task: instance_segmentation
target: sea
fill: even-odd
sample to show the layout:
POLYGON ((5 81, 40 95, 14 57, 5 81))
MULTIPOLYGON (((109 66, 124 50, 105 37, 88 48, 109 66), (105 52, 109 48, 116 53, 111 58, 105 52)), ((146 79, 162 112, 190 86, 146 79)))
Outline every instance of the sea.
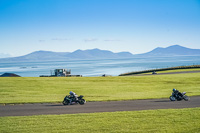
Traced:
POLYGON ((123 73, 145 70, 163 68, 173 67, 177 66, 198 65, 200 65, 200 56, 174 56, 172 57, 136 57, 132 58, 110 59, 103 59, 81 60, 71 60, 49 61, 23 61, 19 62, 11 61, 13 62, 5 61, 0 61, 0 75, 4 73, 14 73, 23 77, 38 77, 41 75, 51 75, 54 69, 70 69, 72 75, 81 75, 85 77, 91 77, 100 76, 104 75, 117 76, 123 73))

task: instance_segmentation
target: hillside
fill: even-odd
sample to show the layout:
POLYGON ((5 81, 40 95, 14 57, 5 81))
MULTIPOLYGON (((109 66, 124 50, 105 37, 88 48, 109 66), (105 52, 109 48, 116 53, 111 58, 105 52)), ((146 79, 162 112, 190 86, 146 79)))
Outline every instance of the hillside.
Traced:
POLYGON ((178 45, 174 45, 164 48, 160 47, 156 48, 149 52, 143 54, 139 54, 139 55, 144 56, 180 56, 195 55, 200 55, 200 49, 192 49, 188 48, 178 45))
POLYGON ((128 52, 124 52, 114 53, 110 51, 106 50, 94 49, 90 49, 92 50, 77 50, 73 52, 61 52, 43 51, 36 51, 26 55, 17 57, 8 58, 4 58, 0 59, 0 61, 32 61, 49 60, 58 60, 75 59, 103 59, 127 58, 133 57, 133 54, 132 54, 128 52))
POLYGON ((50 60, 59 60, 78 59, 114 59, 123 58, 142 57, 161 56, 189 56, 200 55, 200 49, 194 49, 188 48, 178 45, 174 45, 164 48, 160 47, 156 48, 149 52, 141 54, 136 54, 134 55, 129 52, 123 52, 115 53, 111 51, 105 50, 96 49, 82 50, 77 50, 73 52, 61 52, 43 51, 36 51, 26 55, 17 57, 4 58, 0 59, 0 61, 31 61, 50 60))

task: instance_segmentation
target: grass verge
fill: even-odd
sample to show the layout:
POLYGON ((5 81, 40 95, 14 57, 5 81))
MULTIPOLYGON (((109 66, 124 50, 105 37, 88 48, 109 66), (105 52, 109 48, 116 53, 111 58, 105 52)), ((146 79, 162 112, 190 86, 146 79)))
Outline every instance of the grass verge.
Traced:
POLYGON ((135 132, 153 132, 151 133, 160 132, 179 132, 183 133, 194 132, 200 132, 200 108, 188 108, 186 109, 167 109, 153 110, 139 111, 111 112, 101 113, 79 114, 52 115, 27 116, 13 117, 0 117, 0 126, 1 124, 0 132, 4 132, 9 133, 13 132, 17 133, 17 132, 21 133, 28 132, 30 133, 35 132, 48 132, 46 133, 53 132, 71 132, 75 133, 76 132, 87 133, 91 132, 100 133, 104 132, 113 133, 117 133, 128 132, 126 133, 135 132))
MULTIPOLYGON (((184 69, 170 70, 160 71, 156 72, 157 74, 168 73, 182 72, 191 72, 200 71, 200 68, 195 68, 197 69, 184 69)), ((151 72, 147 73, 143 73, 145 74, 149 74, 148 75, 153 73, 151 72)))
POLYGON ((171 94, 173 87, 181 91, 186 91, 188 96, 200 95, 200 73, 192 73, 188 74, 184 74, 162 75, 157 75, 134 77, 73 77, 69 78, 55 77, 4 77, 0 78, 0 104, 11 103, 31 103, 54 102, 61 102, 66 94, 68 94, 71 90, 75 92, 79 95, 84 95, 87 101, 101 101, 120 100, 141 99, 164 98, 168 98, 171 94))
POLYGON ((178 70, 185 71, 196 70, 197 72, 200 68, 200 65, 192 65, 190 66, 179 66, 175 67, 163 68, 148 70, 144 70, 142 71, 130 72, 121 74, 118 76, 128 76, 140 74, 146 74, 151 73, 155 71, 158 73, 159 72, 170 71, 177 72, 177 70, 180 71, 178 70))

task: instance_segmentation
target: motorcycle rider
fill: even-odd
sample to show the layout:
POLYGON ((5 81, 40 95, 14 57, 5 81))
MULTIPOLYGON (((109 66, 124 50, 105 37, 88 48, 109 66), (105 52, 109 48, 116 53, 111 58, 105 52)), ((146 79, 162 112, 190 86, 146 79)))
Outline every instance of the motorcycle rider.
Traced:
POLYGON ((72 104, 72 101, 77 101, 78 100, 77 96, 78 98, 78 95, 75 95, 77 94, 71 91, 69 92, 70 96, 70 104, 72 104))
POLYGON ((176 98, 181 97, 183 96, 181 92, 178 92, 180 91, 174 88, 173 89, 173 93, 174 97, 178 97, 176 98))

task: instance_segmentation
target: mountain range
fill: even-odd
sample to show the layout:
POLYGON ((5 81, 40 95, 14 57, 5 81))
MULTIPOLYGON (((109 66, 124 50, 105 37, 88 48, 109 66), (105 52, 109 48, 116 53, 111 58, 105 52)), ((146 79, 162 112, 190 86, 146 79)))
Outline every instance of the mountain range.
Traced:
POLYGON ((106 50, 95 49, 85 50, 77 50, 73 52, 62 52, 42 51, 36 51, 26 55, 17 57, 4 58, 0 59, 0 61, 31 61, 50 60, 56 60, 75 59, 110 59, 125 58, 129 58, 141 56, 141 57, 146 56, 144 57, 151 56, 179 56, 196 55, 200 55, 200 49, 192 49, 188 48, 178 45, 173 45, 166 48, 162 48, 160 47, 156 48, 149 52, 141 54, 133 54, 129 52, 124 52, 114 53, 110 51, 106 50))
POLYGON ((200 55, 200 49, 192 49, 188 48, 178 45, 174 45, 170 46, 166 48, 159 47, 154 49, 154 50, 151 51, 143 54, 139 54, 139 55, 148 56, 179 56, 194 55, 200 55))

